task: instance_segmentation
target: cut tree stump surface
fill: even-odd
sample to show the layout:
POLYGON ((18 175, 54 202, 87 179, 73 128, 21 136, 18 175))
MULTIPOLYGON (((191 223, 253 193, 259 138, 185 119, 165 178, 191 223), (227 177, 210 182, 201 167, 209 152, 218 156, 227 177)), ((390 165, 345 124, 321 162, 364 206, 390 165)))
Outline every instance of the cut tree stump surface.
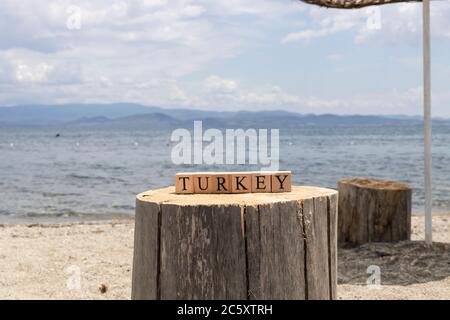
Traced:
POLYGON ((339 182, 355 186, 362 188, 377 189, 400 190, 410 190, 411 186, 407 184, 391 181, 380 180, 372 179, 350 178, 346 179, 343 179, 339 182))
POLYGON ((338 240, 341 245, 360 245, 369 242, 392 242, 397 241, 410 240, 411 228, 411 214, 412 188, 407 184, 389 181, 372 179, 354 178, 343 179, 338 182, 339 198, 338 240))
POLYGON ((292 186, 292 191, 284 193, 254 193, 232 194, 175 194, 175 187, 170 187, 161 189, 146 191, 136 196, 138 201, 159 203, 166 204, 174 204, 183 206, 200 205, 255 205, 282 202, 291 201, 297 201, 309 199, 317 197, 329 196, 337 193, 337 190, 316 187, 302 186, 292 186))
POLYGON ((337 191, 323 188, 293 186, 290 193, 210 194, 197 194, 185 195, 175 194, 174 187, 144 192, 138 195, 136 201, 135 244, 132 293, 132 299, 335 299, 337 280, 337 191))

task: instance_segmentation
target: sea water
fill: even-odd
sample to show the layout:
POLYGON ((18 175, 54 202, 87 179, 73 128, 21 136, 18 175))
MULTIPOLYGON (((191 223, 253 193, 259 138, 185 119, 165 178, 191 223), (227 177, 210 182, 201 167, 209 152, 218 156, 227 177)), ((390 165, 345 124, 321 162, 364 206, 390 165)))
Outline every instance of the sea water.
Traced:
MULTIPOLYGON (((0 128, 0 222, 20 222, 74 220, 80 221, 106 219, 120 216, 131 217, 134 213, 135 194, 146 190, 173 185, 175 173, 179 171, 196 171, 257 170, 258 166, 226 165, 175 165, 171 159, 171 151, 174 145, 170 140, 172 130, 95 129, 91 127, 87 129, 41 128, 0 128)), ((280 170, 292 170, 294 184, 335 188, 339 179, 352 176, 386 179, 410 183, 413 188, 413 213, 423 212, 423 132, 421 126, 325 127, 307 126, 296 129, 280 129, 280 170)), ((434 211, 450 212, 450 125, 433 127, 433 203, 434 211)))

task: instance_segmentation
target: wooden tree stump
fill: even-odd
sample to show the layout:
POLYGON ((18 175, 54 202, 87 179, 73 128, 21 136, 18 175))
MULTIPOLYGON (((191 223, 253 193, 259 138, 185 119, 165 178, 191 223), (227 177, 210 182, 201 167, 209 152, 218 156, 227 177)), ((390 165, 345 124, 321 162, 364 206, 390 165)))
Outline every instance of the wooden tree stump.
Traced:
POLYGON ((132 292, 132 299, 336 299, 337 278, 337 191, 313 187, 292 187, 292 193, 214 194, 176 195, 174 187, 139 193, 136 202, 135 238, 132 292))
POLYGON ((338 181, 339 196, 338 233, 338 238, 339 244, 343 244, 358 245, 369 242, 388 242, 406 240, 410 240, 411 226, 411 208, 412 190, 409 185, 400 183, 380 180, 353 178, 338 181))

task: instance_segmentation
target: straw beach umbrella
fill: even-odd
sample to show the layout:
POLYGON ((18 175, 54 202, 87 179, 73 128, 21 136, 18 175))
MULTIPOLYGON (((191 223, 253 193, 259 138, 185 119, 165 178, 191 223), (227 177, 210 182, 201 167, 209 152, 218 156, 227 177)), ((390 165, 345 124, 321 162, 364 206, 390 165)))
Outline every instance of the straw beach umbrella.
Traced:
POLYGON ((421 0, 300 0, 303 2, 310 4, 317 5, 323 7, 342 9, 354 9, 361 8, 369 6, 389 4, 395 3, 414 2, 421 2, 421 0))
POLYGON ((393 3, 416 2, 423 2, 423 60, 424 86, 424 179, 425 201, 425 240, 427 244, 432 244, 432 193, 431 170, 431 91, 430 80, 431 76, 430 67, 430 0, 342 0, 299 0, 303 2, 323 7, 341 9, 356 9, 369 6, 389 4, 393 3))

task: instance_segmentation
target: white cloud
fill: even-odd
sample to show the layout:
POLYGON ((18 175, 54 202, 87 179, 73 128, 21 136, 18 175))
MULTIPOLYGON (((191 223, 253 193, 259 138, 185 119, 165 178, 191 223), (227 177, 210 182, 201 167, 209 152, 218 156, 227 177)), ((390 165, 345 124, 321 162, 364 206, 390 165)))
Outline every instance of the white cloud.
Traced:
POLYGON ((260 106, 272 108, 275 107, 292 107, 292 105, 298 105, 303 102, 301 98, 295 95, 289 94, 283 91, 280 87, 276 86, 272 86, 267 88, 261 89, 257 91, 253 91, 246 93, 241 94, 238 98, 239 103, 247 105, 260 106))
POLYGON ((333 53, 328 55, 327 54, 327 59, 331 61, 339 61, 343 59, 343 56, 341 54, 337 53, 333 53))
MULTIPOLYGON (((215 90, 204 92, 200 89, 194 87, 184 88, 177 83, 177 89, 183 93, 181 102, 183 106, 204 109, 208 109, 213 106, 222 110, 267 110, 280 109, 303 113, 330 113, 353 114, 421 114, 422 88, 417 87, 401 90, 394 88, 387 92, 377 93, 355 93, 349 96, 329 97, 321 97, 299 92, 295 93, 289 92, 279 86, 270 84, 251 88, 237 86, 231 91, 225 93, 221 90, 215 90)), ((236 80, 221 78, 217 76, 211 76, 197 86, 203 87, 212 79, 218 83, 237 83, 236 80)), ((441 96, 435 93, 434 98, 438 100, 446 100, 441 96)))
POLYGON ((74 61, 66 61, 63 59, 47 59, 46 55, 28 50, 19 49, 15 49, 4 52, 0 52, 0 69, 3 76, 3 82, 18 85, 25 85, 48 84, 61 85, 81 83, 82 79, 82 71, 80 65, 74 61))
POLYGON ((53 69, 48 65, 44 63, 35 65, 29 65, 22 63, 18 63, 16 67, 16 77, 17 81, 22 82, 43 82, 47 80, 47 76, 49 72, 53 69))
POLYGON ((15 81, 15 68, 13 64, 9 60, 0 58, 0 85, 2 84, 6 84, 11 83, 15 81))
MULTIPOLYGON (((15 104, 31 100, 36 103, 48 102, 64 99, 74 101, 125 101, 130 98, 134 102, 167 105, 184 102, 183 94, 171 84, 210 63, 236 56, 252 43, 251 39, 258 39, 257 33, 263 35, 265 31, 254 28, 242 28, 241 16, 247 16, 251 24, 266 19, 276 19, 300 9, 288 2, 273 0, 106 0, 91 1, 87 0, 66 0, 26 1, 1 0, 0 5, 0 87, 3 93, 8 86, 7 94, 0 96, 0 104, 15 104), (67 10, 72 6, 79 7, 81 15, 80 29, 67 29, 67 21, 73 12, 67 10), (36 94, 36 86, 40 86, 45 95, 36 94)), ((211 78, 208 83, 209 89, 224 93, 233 91, 236 84, 225 79, 211 78)))
POLYGON ((208 77, 205 81, 205 86, 208 91, 208 92, 213 93, 228 94, 234 92, 237 87, 237 85, 236 81, 229 79, 225 79, 215 75, 213 75, 208 77))
MULTIPOLYGON (((378 7, 368 8, 357 10, 338 10, 313 7, 309 9, 309 14, 311 21, 317 26, 314 28, 307 28, 289 33, 281 39, 281 43, 286 44, 301 41, 308 41, 319 38, 329 37, 345 31, 353 31, 355 43, 364 43, 377 37, 390 44, 417 44, 421 41, 422 23, 422 4, 418 3, 401 3, 378 7)), ((437 1, 431 7, 432 36, 446 38, 450 37, 450 2, 446 1, 441 2, 437 1)))
MULTIPOLYGON (((363 10, 351 11, 329 10, 303 5, 298 1, 284 0, 40 0, 27 1, 1 0, 0 8, 0 105, 31 103, 110 102, 125 101, 169 107, 184 106, 208 109, 219 108, 231 110, 242 109, 267 109, 280 108, 302 112, 326 112, 373 113, 373 109, 386 113, 403 110, 408 113, 421 103, 416 91, 394 91, 384 94, 371 94, 369 87, 366 94, 344 94, 340 97, 315 96, 300 89, 287 91, 279 81, 268 78, 265 85, 258 84, 263 79, 254 79, 260 75, 274 75, 269 71, 251 73, 254 66, 247 68, 242 61, 235 61, 236 69, 221 75, 221 60, 237 57, 247 50, 268 49, 267 61, 289 55, 270 56, 275 51, 289 47, 279 45, 279 38, 285 44, 323 39, 327 41, 344 32, 353 35, 356 42, 363 43, 377 39, 390 43, 398 43, 420 41, 420 5, 408 4, 383 7, 381 13, 381 29, 371 29, 367 23, 370 13, 363 10), (79 30, 69 30, 66 25, 69 15, 67 8, 72 5, 81 8, 81 25, 79 30)), ((432 7, 433 35, 450 38, 450 3, 434 2, 432 7)), ((329 61, 342 61, 341 50, 333 48, 326 57, 329 61)), ((260 65, 261 70, 274 66, 260 65)), ((450 101, 436 97, 436 101, 450 101)), ((292 73, 285 78, 292 80, 292 73)))
POLYGON ((293 32, 288 34, 282 38, 281 43, 286 44, 303 40, 307 41, 312 39, 330 36, 340 32, 352 29, 360 23, 362 18, 364 17, 360 11, 334 11, 336 10, 325 11, 319 8, 313 8, 310 12, 311 18, 319 24, 319 28, 313 29, 307 29, 296 32, 293 32))

